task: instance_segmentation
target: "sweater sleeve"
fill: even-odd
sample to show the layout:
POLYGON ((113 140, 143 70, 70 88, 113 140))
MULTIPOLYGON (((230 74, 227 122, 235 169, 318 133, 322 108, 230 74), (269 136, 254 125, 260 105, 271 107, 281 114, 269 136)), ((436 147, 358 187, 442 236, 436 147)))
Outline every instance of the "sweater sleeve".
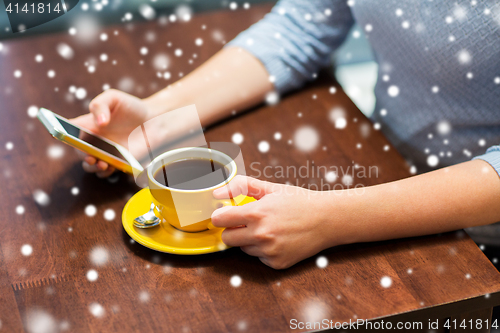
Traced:
POLYGON ((283 93, 299 87, 308 80, 312 80, 320 68, 329 64, 331 54, 344 40, 354 21, 351 11, 345 0, 280 0, 264 18, 239 35, 225 46, 240 47, 248 51, 258 58, 266 68, 277 91, 283 93))
POLYGON ((493 146, 489 148, 488 148, 485 154, 472 158, 475 159, 481 159, 487 162, 488 163, 495 169, 499 176, 500 176, 500 146, 493 146))

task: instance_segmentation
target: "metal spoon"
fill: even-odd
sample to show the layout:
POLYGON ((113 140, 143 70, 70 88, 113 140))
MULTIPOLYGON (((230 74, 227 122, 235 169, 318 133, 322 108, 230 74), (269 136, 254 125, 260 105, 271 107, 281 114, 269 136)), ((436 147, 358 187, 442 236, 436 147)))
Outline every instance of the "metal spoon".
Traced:
POLYGON ((160 219, 154 214, 154 210, 155 206, 154 203, 151 203, 150 210, 146 213, 134 219, 134 226, 138 228, 150 228, 158 226, 160 223, 160 219))

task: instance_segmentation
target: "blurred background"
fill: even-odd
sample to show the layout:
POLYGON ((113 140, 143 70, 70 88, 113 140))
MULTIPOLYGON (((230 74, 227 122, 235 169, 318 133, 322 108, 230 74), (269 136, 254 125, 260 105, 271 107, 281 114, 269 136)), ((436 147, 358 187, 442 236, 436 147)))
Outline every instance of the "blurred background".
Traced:
MULTIPOLYGON (((248 6, 254 6, 260 3, 273 3, 277 1, 255 0, 238 1, 220 0, 154 0, 150 1, 138 0, 80 0, 76 7, 64 15, 54 20, 20 33, 12 33, 3 1, 0 2, 0 41, 15 38, 24 38, 48 33, 65 32, 71 33, 71 28, 75 29, 75 25, 94 25, 101 26, 158 19, 170 20, 203 12, 224 9, 235 9, 248 6)), ((377 65, 375 61, 369 44, 362 28, 355 25, 350 32, 348 38, 339 50, 332 56, 333 74, 348 95, 363 113, 370 116, 375 106, 375 97, 373 91, 377 77, 377 65)))

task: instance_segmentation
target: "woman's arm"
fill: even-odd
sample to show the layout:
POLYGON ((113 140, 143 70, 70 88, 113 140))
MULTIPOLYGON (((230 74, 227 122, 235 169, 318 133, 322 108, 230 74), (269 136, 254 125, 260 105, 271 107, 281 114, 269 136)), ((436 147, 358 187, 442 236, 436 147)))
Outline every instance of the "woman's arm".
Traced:
POLYGON ((273 85, 269 80, 269 76, 265 68, 260 61, 247 51, 236 47, 231 47, 223 49, 184 78, 149 97, 144 100, 150 111, 149 118, 191 104, 195 104, 203 127, 231 115, 231 111, 245 109, 262 101, 267 93, 273 90, 273 85))
MULTIPOLYGON (((109 90, 96 97, 89 105, 90 114, 73 119, 75 123, 125 146, 132 129, 139 126, 159 114, 188 105, 195 104, 203 127, 231 115, 232 111, 237 111, 254 105, 262 101, 267 93, 275 88, 280 94, 300 86, 306 81, 313 79, 319 68, 327 64, 332 51, 341 44, 353 23, 353 18, 349 8, 344 0, 320 0, 312 2, 293 0, 281 0, 266 17, 241 34, 221 51, 186 77, 144 100, 116 90, 109 90)), ((84 169, 90 172, 96 172, 101 176, 107 176, 114 171, 106 163, 88 155, 84 161, 84 169)), ((158 128, 158 135, 165 132, 158 128)))
MULTIPOLYGON (((239 207, 225 207, 214 212, 212 222, 216 227, 229 227, 222 234, 223 242, 230 246, 241 246, 242 250, 251 255, 257 256, 266 264, 277 269, 286 268, 329 247, 351 243, 376 241, 437 233, 493 223, 500 220, 500 182, 498 174, 489 164, 481 160, 474 160, 398 181, 370 187, 338 191, 320 192, 310 191, 296 187, 269 183, 254 179, 241 177, 230 183, 231 193, 235 196, 248 188, 248 195, 256 197, 259 201, 239 207), (244 224, 247 228, 234 228, 244 224)), ((214 191, 214 197, 221 198, 228 196, 227 188, 214 191)))
MULTIPOLYGON (((231 111, 246 108, 263 100, 265 95, 274 89, 266 70, 259 60, 245 50, 235 47, 223 49, 202 65, 187 76, 146 99, 142 99, 114 89, 107 90, 92 100, 89 106, 90 113, 70 120, 75 124, 127 147, 130 133, 137 127, 158 115, 188 105, 195 104, 203 127, 231 115, 231 111)), ((100 177, 107 177, 115 170, 107 164, 93 157, 84 155, 83 169, 89 172, 95 172, 100 177)), ((159 126, 155 133, 155 139, 159 141, 167 140, 161 135, 168 135, 160 122, 152 122, 159 126)))
POLYGON ((353 230, 361 230, 346 236, 349 242, 365 242, 437 233, 494 223, 500 221, 500 182, 498 174, 489 164, 481 160, 474 160, 401 180, 367 188, 364 195, 344 198, 338 203, 344 205, 338 209, 351 220, 353 230))

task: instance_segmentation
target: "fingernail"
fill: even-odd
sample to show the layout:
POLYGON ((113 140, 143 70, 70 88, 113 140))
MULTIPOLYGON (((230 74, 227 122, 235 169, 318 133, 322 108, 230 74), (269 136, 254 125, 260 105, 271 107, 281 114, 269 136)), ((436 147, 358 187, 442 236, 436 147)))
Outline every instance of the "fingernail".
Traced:
POLYGON ((98 126, 99 125, 103 125, 105 123, 106 119, 105 115, 103 114, 99 114, 97 117, 98 126))

